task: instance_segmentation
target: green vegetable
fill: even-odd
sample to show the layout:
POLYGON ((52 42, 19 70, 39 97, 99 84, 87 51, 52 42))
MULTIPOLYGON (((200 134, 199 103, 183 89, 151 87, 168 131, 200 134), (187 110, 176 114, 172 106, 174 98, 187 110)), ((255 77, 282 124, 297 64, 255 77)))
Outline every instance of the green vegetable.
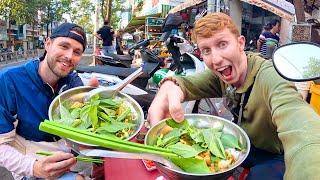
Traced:
POLYGON ((92 105, 90 108, 89 112, 88 113, 90 114, 88 114, 90 118, 91 122, 92 125, 94 130, 98 128, 98 122, 99 124, 98 120, 98 116, 97 113, 98 115, 97 109, 97 105, 92 105))
POLYGON ((176 122, 172 119, 168 119, 167 121, 166 119, 166 124, 171 127, 174 128, 187 128, 185 127, 189 126, 189 124, 187 120, 182 121, 184 122, 178 123, 176 122))
POLYGON ((72 117, 69 111, 67 111, 69 110, 65 108, 60 101, 60 98, 59 101, 59 108, 61 119, 70 119, 68 118, 72 119, 72 117))
MULTIPOLYGON (((164 147, 170 149, 173 153, 177 154, 183 158, 170 158, 174 163, 182 168, 185 172, 200 173, 210 173, 210 170, 220 171, 219 162, 223 159, 227 159, 228 161, 232 159, 232 155, 227 152, 227 156, 224 148, 235 148, 240 149, 241 145, 239 141, 236 137, 231 134, 223 132, 224 126, 214 127, 216 128, 200 129, 189 125, 187 121, 181 124, 177 123, 172 119, 166 120, 166 124, 173 128, 168 134, 164 136, 162 134, 158 137, 156 142, 156 146, 160 147, 164 147), (211 161, 210 168, 207 166, 209 157, 211 161), (194 157, 200 158, 196 160, 194 157)), ((232 164, 228 166, 229 168, 232 164)))
POLYGON ((190 132, 190 136, 196 143, 200 143, 204 142, 204 138, 201 131, 199 130, 201 129, 192 130, 190 127, 187 129, 191 129, 188 131, 190 132))
POLYGON ((184 171, 192 173, 204 174, 205 173, 211 173, 208 167, 204 161, 199 159, 191 158, 170 158, 171 161, 175 164, 183 169, 184 171))
POLYGON ((110 122, 113 120, 115 119, 113 119, 104 113, 102 112, 98 112, 98 116, 99 116, 106 120, 110 122))
POLYGON ((125 111, 119 116, 118 117, 116 120, 117 121, 121 121, 128 116, 128 115, 131 111, 131 110, 128 106, 125 111))
POLYGON ((75 127, 93 132, 101 134, 106 133, 114 133, 118 138, 123 139, 128 138, 134 131, 137 127, 134 122, 135 117, 131 110, 131 108, 124 105, 124 99, 120 98, 116 98, 100 99, 98 95, 97 95, 84 104, 79 102, 75 102, 71 107, 66 100, 65 102, 59 102, 59 114, 54 114, 53 118, 54 121, 71 127, 75 127))
POLYGON ((76 108, 71 111, 71 115, 73 119, 80 119, 80 114, 81 108, 76 108))
POLYGON ((172 157, 178 157, 176 154, 172 153, 172 151, 168 149, 136 143, 115 138, 111 138, 108 136, 96 134, 75 128, 74 128, 54 122, 52 121, 46 120, 40 123, 39 130, 56 135, 61 137, 68 138, 85 143, 92 144, 107 148, 124 151, 130 152, 147 153, 152 153, 161 155, 169 158, 172 157))
POLYGON ((225 152, 224 147, 223 149, 222 143, 220 139, 220 137, 222 133, 220 132, 216 132, 211 129, 202 129, 202 133, 206 143, 208 146, 208 148, 212 154, 220 158, 225 159, 226 159, 225 152))
POLYGON ((166 147, 170 145, 174 144, 178 142, 180 138, 179 138, 181 135, 180 130, 176 128, 175 128, 168 133, 168 134, 163 137, 163 141, 161 138, 161 141, 158 141, 162 143, 161 144, 157 144, 157 146, 162 147, 166 147))
POLYGON ((221 137, 221 139, 222 143, 225 148, 235 148, 241 150, 241 146, 242 146, 239 140, 238 139, 238 138, 231 134, 227 133, 223 133, 221 137))
POLYGON ((111 109, 106 108, 102 106, 98 107, 100 108, 109 116, 115 116, 116 113, 117 112, 111 109))
POLYGON ((194 157, 200 153, 195 149, 192 147, 191 146, 180 143, 176 143, 176 144, 169 146, 168 145, 168 149, 172 150, 172 152, 173 152, 183 157, 183 158, 187 158, 194 157))
POLYGON ((112 121, 108 123, 107 124, 106 122, 104 126, 98 128, 100 132, 101 131, 104 131, 102 130, 112 133, 114 133, 118 131, 122 130, 126 128, 131 128, 137 125, 129 123, 124 123, 116 121, 112 121))

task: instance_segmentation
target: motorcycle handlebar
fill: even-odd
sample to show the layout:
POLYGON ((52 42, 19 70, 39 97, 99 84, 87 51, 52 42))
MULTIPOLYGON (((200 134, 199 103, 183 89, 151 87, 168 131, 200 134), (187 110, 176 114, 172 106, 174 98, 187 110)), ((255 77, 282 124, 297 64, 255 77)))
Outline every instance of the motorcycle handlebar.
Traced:
POLYGON ((150 41, 148 40, 143 40, 138 42, 129 49, 139 49, 141 47, 147 47, 150 43, 150 41))

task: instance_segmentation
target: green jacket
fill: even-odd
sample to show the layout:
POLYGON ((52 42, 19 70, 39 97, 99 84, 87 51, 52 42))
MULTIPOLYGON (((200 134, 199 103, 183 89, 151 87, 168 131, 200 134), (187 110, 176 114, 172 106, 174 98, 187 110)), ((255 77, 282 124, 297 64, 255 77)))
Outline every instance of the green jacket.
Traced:
MULTIPOLYGON (((236 90, 236 98, 239 103, 241 94, 246 92, 252 85, 252 89, 248 101, 243 109, 243 114, 240 125, 247 133, 253 145, 257 148, 276 153, 284 153, 286 169, 285 179, 320 179, 320 116, 301 97, 294 85, 280 77, 275 70, 272 63, 265 61, 262 57, 257 54, 248 54, 248 71, 246 79, 243 85, 236 90)), ((226 94, 227 85, 215 75, 212 71, 208 69, 196 75, 187 77, 176 77, 185 96, 185 100, 217 97, 221 97, 226 94)))

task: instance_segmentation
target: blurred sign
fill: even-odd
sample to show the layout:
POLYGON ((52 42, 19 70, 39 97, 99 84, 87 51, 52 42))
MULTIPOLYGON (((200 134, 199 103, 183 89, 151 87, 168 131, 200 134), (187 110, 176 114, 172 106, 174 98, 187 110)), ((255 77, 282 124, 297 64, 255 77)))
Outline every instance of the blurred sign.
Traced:
POLYGON ((157 7, 159 6, 156 6, 152 8, 145 14, 148 15, 154 14, 158 13, 159 8, 157 7))
POLYGON ((7 23, 4 21, 0 21, 0 40, 8 40, 7 29, 7 23))
POLYGON ((194 6, 203 2, 207 0, 189 0, 175 7, 169 11, 169 13, 173 13, 178 12, 192 6, 194 6))
POLYGON ((162 2, 161 0, 162 4, 176 6, 181 4, 187 1, 188 0, 162 0, 162 2))
POLYGON ((293 15, 294 13, 295 15, 295 10, 294 5, 287 1, 283 0, 262 0, 265 1, 267 3, 279 8, 280 9, 287 12, 288 13, 293 15))
POLYGON ((294 21, 294 17, 295 11, 293 4, 290 3, 284 0, 240 0, 247 3, 253 5, 260 7, 273 13, 277 15, 290 21, 294 21))
POLYGON ((129 39, 133 39, 133 36, 131 34, 127 33, 126 32, 123 36, 124 41, 125 40, 129 39))
POLYGON ((152 7, 154 7, 158 5, 159 1, 160 0, 152 0, 152 7))

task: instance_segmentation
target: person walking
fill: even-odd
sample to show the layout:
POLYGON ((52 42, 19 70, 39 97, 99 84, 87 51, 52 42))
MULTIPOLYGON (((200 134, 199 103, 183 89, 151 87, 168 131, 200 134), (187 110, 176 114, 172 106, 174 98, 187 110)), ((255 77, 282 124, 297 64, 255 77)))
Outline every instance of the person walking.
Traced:
MULTIPOLYGON (((54 29, 50 37, 48 37, 45 43, 45 52, 43 56, 38 59, 32 59, 25 64, 18 66, 6 68, 0 71, 0 166, 5 168, 10 171, 16 180, 54 179, 73 180, 83 180, 84 178, 76 173, 70 172, 70 169, 76 162, 74 155, 70 153, 70 148, 65 146, 64 141, 58 137, 38 130, 41 122, 48 118, 48 109, 53 99, 61 93, 74 87, 83 86, 83 82, 74 70, 79 63, 86 46, 86 36, 83 28, 75 24, 69 23, 64 23, 54 29), (36 151, 48 151, 53 152, 53 155, 48 157, 36 155, 36 151)), ((98 79, 91 79, 88 84, 94 86, 98 86, 98 79)))
POLYGON ((116 51, 118 55, 124 55, 122 45, 122 41, 123 33, 124 31, 120 29, 117 34, 116 39, 116 51))
POLYGON ((267 42, 269 42, 275 45, 275 46, 279 46, 278 45, 280 41, 280 37, 279 39, 278 33, 279 33, 281 28, 280 27, 280 21, 278 20, 274 20, 270 22, 269 25, 271 28, 271 30, 269 31, 265 31, 260 35, 258 40, 257 43, 257 48, 260 53, 264 56, 267 56, 267 42))
POLYGON ((113 40, 114 35, 114 31, 113 28, 108 26, 109 22, 110 21, 106 20, 104 22, 104 26, 99 29, 95 35, 98 39, 103 41, 102 48, 103 46, 103 53, 105 54, 110 53, 114 53, 113 40))

